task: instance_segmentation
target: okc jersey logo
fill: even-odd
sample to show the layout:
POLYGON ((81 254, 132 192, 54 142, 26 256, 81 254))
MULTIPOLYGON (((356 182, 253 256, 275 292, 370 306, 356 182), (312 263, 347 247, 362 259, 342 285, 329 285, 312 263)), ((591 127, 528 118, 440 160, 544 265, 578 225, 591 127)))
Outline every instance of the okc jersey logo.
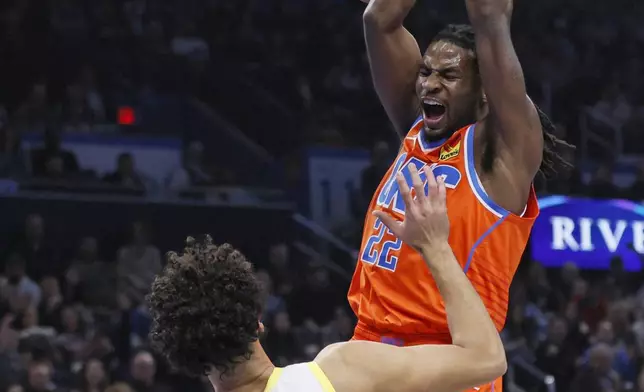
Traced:
MULTIPOLYGON (((360 260, 368 264, 374 264, 379 267, 394 272, 398 261, 397 255, 402 246, 402 241, 395 237, 380 220, 376 219, 372 230, 373 234, 369 237, 360 254, 360 260)), ((407 154, 403 153, 396 159, 390 175, 378 195, 376 203, 379 207, 388 208, 401 215, 405 215, 405 204, 400 194, 400 190, 396 181, 396 174, 400 172, 408 185, 412 187, 409 165, 414 164, 419 171, 419 175, 425 187, 425 192, 428 191, 427 177, 421 169, 427 164, 414 156, 406 162, 407 154)), ((442 178, 447 189, 455 189, 461 180, 462 174, 453 166, 437 164, 432 164, 430 167, 437 178, 442 178)))
POLYGON ((447 160, 454 157, 458 156, 460 152, 460 140, 456 145, 452 146, 446 145, 442 147, 440 151, 439 160, 447 160))
MULTIPOLYGON (((388 207, 397 213, 404 215, 404 202, 400 196, 399 188, 395 179, 396 174, 400 172, 410 188, 412 187, 411 176, 409 165, 414 164, 419 171, 419 175, 424 184, 426 193, 428 188, 427 180, 424 171, 420 170, 427 164, 414 156, 406 162, 407 154, 403 153, 398 157, 393 166, 392 172, 378 195, 377 201, 377 205, 383 207, 388 207)), ((443 178, 446 188, 451 189, 455 189, 462 177, 460 172, 454 166, 435 164, 430 166, 436 178, 443 178)))

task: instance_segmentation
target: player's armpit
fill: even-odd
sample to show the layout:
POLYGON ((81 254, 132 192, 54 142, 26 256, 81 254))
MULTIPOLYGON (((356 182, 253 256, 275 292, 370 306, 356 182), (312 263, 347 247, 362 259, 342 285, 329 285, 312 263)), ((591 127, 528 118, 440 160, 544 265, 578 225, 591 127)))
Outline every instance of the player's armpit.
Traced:
POLYGON ((320 366, 333 385, 337 392, 389 391, 408 392, 446 390, 464 390, 482 385, 492 381, 503 375, 506 370, 505 354, 481 352, 452 345, 427 345, 401 348, 378 343, 362 341, 352 341, 327 348, 315 360, 320 366))
POLYGON ((507 166, 517 168, 517 174, 531 181, 541 165, 544 139, 538 114, 532 102, 527 95, 523 72, 512 42, 510 32, 511 0, 466 0, 468 13, 475 32, 477 56, 484 89, 490 107, 491 123, 493 127, 490 131, 498 133, 498 158, 509 161, 507 166))
POLYGON ((374 87, 385 110, 400 136, 404 137, 417 116, 420 105, 415 90, 415 85, 422 56, 416 40, 402 25, 403 21, 413 4, 412 0, 373 0, 369 4, 363 16, 365 40, 374 87))

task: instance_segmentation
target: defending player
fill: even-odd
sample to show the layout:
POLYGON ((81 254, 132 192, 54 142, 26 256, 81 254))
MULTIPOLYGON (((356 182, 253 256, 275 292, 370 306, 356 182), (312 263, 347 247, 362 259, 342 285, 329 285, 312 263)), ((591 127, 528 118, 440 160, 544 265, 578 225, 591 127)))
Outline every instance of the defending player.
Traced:
POLYGON ((183 254, 168 253, 168 265, 154 283, 149 300, 153 319, 151 341, 177 369, 196 376, 207 373, 215 390, 219 392, 233 391, 244 392, 356 392, 387 391, 407 392, 428 391, 459 391, 499 377, 506 369, 505 354, 497 331, 482 303, 454 257, 448 245, 449 225, 445 201, 446 188, 442 181, 436 182, 431 172, 427 172, 429 196, 425 195, 419 173, 412 167, 410 173, 417 198, 413 200, 409 189, 401 177, 399 183, 407 214, 402 224, 381 211, 377 214, 401 238, 426 258, 418 261, 425 268, 429 267, 446 304, 453 345, 424 345, 402 348, 379 343, 354 341, 328 346, 311 362, 276 369, 257 340, 264 327, 259 321, 261 310, 261 288, 249 262, 229 245, 215 246, 208 237, 203 244, 190 239, 183 254))
MULTIPOLYGON (((511 0, 466 0, 467 10, 472 26, 451 25, 436 35, 422 56, 415 40, 402 25, 415 0, 371 0, 364 14, 364 32, 374 85, 385 110, 403 139, 399 154, 374 195, 365 221, 360 256, 348 295, 349 301, 359 319, 353 339, 386 342, 402 345, 451 342, 445 309, 429 272, 419 267, 420 254, 404 243, 371 214, 383 210, 402 220, 407 212, 394 178, 399 174, 410 182, 409 166, 413 164, 419 167, 429 166, 445 181, 451 225, 450 241, 454 254, 481 297, 498 329, 502 329, 506 318, 509 288, 539 209, 531 182, 538 171, 548 172, 564 162, 555 151, 558 146, 569 146, 549 133, 554 128, 545 115, 535 107, 527 95, 522 71, 510 38, 511 0)), ((494 387, 500 392, 501 384, 499 379, 494 387)))

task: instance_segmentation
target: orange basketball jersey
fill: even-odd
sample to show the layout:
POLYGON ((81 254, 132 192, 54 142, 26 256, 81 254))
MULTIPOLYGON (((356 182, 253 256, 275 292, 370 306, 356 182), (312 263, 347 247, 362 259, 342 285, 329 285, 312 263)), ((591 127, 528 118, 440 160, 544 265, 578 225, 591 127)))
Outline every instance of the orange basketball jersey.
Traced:
POLYGON ((444 303, 421 255, 398 239, 372 214, 372 210, 386 210, 402 221, 405 213, 405 207, 395 180, 396 173, 401 172, 410 184, 409 164, 414 163, 418 169, 427 165, 432 166, 434 175, 443 177, 447 190, 447 200, 451 229, 449 241, 456 258, 481 297, 499 331, 504 325, 508 308, 509 287, 527 243, 532 226, 539 211, 534 189, 530 194, 524 213, 520 216, 513 214, 496 204, 486 193, 475 170, 474 149, 475 124, 455 132, 448 140, 431 143, 424 139, 423 120, 419 118, 409 132, 395 161, 381 182, 370 204, 366 218, 359 257, 348 295, 349 302, 358 319, 354 339, 380 341, 403 345, 450 342, 444 303))

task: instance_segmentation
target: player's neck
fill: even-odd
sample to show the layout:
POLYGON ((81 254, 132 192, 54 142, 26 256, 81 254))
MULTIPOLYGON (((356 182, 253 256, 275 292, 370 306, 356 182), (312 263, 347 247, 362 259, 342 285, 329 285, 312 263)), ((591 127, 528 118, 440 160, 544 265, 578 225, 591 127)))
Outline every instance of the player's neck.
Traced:
POLYGON ((214 372, 208 376, 210 381, 216 392, 263 392, 275 367, 258 341, 253 344, 253 353, 250 359, 238 364, 230 374, 220 377, 220 372, 214 372))

